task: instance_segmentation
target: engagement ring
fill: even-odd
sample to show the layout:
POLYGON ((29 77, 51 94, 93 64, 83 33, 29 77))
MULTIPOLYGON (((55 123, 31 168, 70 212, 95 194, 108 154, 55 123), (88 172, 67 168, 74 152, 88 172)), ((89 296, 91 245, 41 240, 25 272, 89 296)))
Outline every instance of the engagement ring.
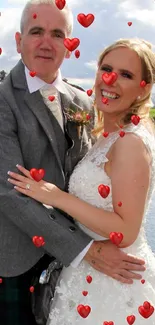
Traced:
POLYGON ((26 189, 30 190, 28 189, 30 189, 30 184, 26 184, 26 189))

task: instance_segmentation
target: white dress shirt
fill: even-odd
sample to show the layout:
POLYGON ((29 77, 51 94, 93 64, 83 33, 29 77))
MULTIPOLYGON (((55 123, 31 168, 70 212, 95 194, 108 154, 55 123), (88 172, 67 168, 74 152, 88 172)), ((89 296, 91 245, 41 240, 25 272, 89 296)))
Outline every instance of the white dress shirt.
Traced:
MULTIPOLYGON (((66 87, 64 85, 61 74, 60 70, 58 70, 58 75, 56 79, 55 79, 53 83, 49 84, 42 80, 36 76, 35 77, 31 77, 29 73, 30 72, 26 66, 25 67, 25 71, 26 79, 28 87, 30 93, 32 93, 41 89, 50 89, 51 85, 56 87, 55 88, 59 91, 58 92, 65 94, 67 93, 66 87)), ((78 266, 86 254, 92 244, 94 240, 92 240, 84 249, 71 263, 71 265, 75 268, 78 266)), ((47 205, 46 208, 48 208, 47 205)))

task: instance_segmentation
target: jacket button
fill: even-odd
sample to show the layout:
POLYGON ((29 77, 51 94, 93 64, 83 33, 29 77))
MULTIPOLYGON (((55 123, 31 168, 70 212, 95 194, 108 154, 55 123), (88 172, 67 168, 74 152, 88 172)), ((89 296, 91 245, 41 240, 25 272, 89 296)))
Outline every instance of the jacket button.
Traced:
POLYGON ((70 226, 69 229, 71 232, 75 232, 76 230, 77 229, 73 226, 70 226))
POLYGON ((53 221, 54 220, 57 218, 53 215, 50 215, 50 217, 53 221))

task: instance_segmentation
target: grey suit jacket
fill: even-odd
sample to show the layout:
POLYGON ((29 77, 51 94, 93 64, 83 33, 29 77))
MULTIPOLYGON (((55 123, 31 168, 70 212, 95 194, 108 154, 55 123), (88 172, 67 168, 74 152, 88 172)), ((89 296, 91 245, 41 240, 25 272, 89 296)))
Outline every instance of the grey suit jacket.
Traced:
MULTIPOLYGON (((13 187, 7 180, 8 176, 7 171, 17 171, 15 166, 17 163, 22 165, 29 170, 32 168, 44 168, 46 173, 44 179, 57 185, 64 190, 66 181, 65 172, 62 167, 56 137, 47 112, 47 108, 44 103, 39 91, 29 94, 24 71, 24 65, 20 60, 0 86, 0 275, 5 277, 18 275, 27 271, 46 253, 57 258, 66 266, 83 250, 86 245, 90 242, 91 238, 85 234, 70 220, 66 218, 64 214, 57 210, 52 208, 48 210, 41 204, 30 198, 16 192, 13 187), (32 237, 36 235, 43 236, 45 240, 45 245, 41 248, 36 248, 32 242, 32 237)), ((78 138, 77 129, 73 123, 67 122, 70 135, 72 139, 72 148, 67 153, 65 160, 70 155, 71 170, 86 153, 88 149, 88 139, 87 134, 84 129, 81 139, 78 138)), ((65 83, 67 89, 72 96, 70 97, 65 95, 61 96, 63 109, 67 109, 71 104, 80 109, 91 110, 91 102, 87 94, 65 83)))

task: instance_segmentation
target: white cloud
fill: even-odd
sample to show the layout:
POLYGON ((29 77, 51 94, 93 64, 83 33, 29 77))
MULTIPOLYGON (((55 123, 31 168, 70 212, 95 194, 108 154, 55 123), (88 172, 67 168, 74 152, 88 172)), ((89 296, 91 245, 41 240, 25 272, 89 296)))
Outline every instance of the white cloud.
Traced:
POLYGON ((92 70, 95 71, 97 70, 97 61, 91 60, 90 62, 86 62, 85 65, 86 66, 92 70))
POLYGON ((72 78, 66 77, 69 83, 72 83, 80 86, 86 89, 92 88, 92 87, 94 84, 94 78, 83 78, 85 79, 79 78, 72 78))

